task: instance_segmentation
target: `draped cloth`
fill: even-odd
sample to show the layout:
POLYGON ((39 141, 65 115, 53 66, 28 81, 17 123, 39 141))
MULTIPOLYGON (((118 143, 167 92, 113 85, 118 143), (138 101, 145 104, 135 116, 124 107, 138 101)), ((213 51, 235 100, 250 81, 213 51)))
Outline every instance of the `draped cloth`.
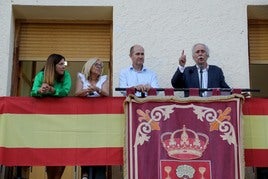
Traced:
POLYGON ((204 98, 199 97, 179 98, 172 96, 160 97, 150 96, 146 98, 137 98, 130 94, 125 101, 125 113, 127 114, 125 146, 125 173, 125 177, 129 179, 147 179, 151 178, 158 179, 193 178, 198 179, 202 178, 225 179, 244 179, 244 158, 242 138, 241 113, 241 105, 243 97, 241 95, 219 96, 204 98))
POLYGON ((243 110, 244 134, 244 138, 245 158, 245 162, 246 166, 261 167, 267 167, 268 165, 268 135, 267 131, 268 125, 268 99, 266 98, 248 98, 243 105, 243 110))
POLYGON ((123 106, 124 97, 118 97, 80 98, 76 97, 54 98, 11 97, 0 97, 0 164, 8 166, 29 166, 34 165, 38 166, 63 165, 122 165, 123 161, 123 143, 124 129, 123 129, 125 117, 123 106))

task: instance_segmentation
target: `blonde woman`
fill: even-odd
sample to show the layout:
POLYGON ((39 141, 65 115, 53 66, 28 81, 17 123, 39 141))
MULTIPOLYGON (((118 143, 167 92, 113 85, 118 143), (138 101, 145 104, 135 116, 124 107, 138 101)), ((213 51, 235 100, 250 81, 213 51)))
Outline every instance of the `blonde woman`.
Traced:
POLYGON ((100 59, 96 58, 90 58, 84 65, 81 72, 80 71, 77 75, 76 87, 75 96, 91 97, 108 96, 109 96, 109 80, 107 76, 108 75, 102 75, 104 66, 102 61, 100 59))
MULTIPOLYGON (((109 96, 109 81, 107 77, 107 75, 102 75, 103 69, 103 63, 100 59, 96 58, 90 58, 84 65, 80 74, 79 72, 77 75, 76 89, 75 96, 88 97, 92 97, 109 96)), ((81 167, 82 179, 88 179, 90 175, 91 176, 95 179, 105 179, 106 177, 106 166, 83 166, 81 167)))

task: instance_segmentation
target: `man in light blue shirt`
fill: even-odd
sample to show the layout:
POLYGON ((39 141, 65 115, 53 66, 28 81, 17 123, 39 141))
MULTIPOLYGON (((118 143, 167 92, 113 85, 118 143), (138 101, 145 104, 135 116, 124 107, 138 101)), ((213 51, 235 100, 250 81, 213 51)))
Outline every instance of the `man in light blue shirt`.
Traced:
POLYGON ((144 48, 139 45, 135 45, 130 48, 130 53, 129 55, 132 61, 132 65, 129 67, 121 70, 119 80, 119 87, 122 88, 129 88, 133 87, 138 91, 134 94, 137 96, 141 96, 142 93, 146 93, 144 94, 147 95, 147 93, 150 89, 151 88, 159 88, 157 77, 155 73, 144 66, 144 48))

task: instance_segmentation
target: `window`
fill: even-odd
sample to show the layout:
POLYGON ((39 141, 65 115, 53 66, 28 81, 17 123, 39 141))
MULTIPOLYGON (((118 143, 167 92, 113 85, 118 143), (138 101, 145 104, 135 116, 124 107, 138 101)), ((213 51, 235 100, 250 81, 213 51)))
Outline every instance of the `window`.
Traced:
POLYGON ((268 85, 265 78, 268 68, 268 13, 267 15, 268 9, 268 5, 249 5, 247 9, 248 15, 248 31, 249 59, 250 81, 250 87, 253 89, 260 89, 260 93, 251 93, 255 97, 268 97, 268 85))
POLYGON ((111 57, 111 28, 112 25, 110 21, 92 22, 81 22, 77 23, 64 21, 50 22, 18 21, 16 27, 17 36, 15 62, 18 62, 15 68, 18 70, 13 70, 14 76, 13 85, 18 85, 12 89, 17 89, 12 92, 12 95, 19 96, 28 96, 30 92, 34 76, 43 66, 48 56, 53 53, 57 53, 63 55, 68 62, 67 70, 71 73, 73 86, 70 95, 73 95, 77 72, 81 71, 82 66, 88 58, 97 57, 104 61, 105 67, 103 72, 111 77, 110 73, 111 57))

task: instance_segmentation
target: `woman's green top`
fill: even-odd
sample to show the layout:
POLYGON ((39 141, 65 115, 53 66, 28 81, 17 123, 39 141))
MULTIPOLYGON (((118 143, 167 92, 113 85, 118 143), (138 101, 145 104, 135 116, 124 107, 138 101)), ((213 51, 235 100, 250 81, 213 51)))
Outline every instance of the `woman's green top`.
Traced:
POLYGON ((68 95, 70 91, 71 87, 71 77, 69 72, 65 70, 63 80, 60 82, 59 82, 55 80, 54 82, 54 86, 55 92, 53 93, 40 94, 38 91, 39 89, 42 85, 44 78, 44 71, 40 71, 35 77, 32 89, 30 95, 34 97, 55 96, 53 97, 63 97, 68 95))

